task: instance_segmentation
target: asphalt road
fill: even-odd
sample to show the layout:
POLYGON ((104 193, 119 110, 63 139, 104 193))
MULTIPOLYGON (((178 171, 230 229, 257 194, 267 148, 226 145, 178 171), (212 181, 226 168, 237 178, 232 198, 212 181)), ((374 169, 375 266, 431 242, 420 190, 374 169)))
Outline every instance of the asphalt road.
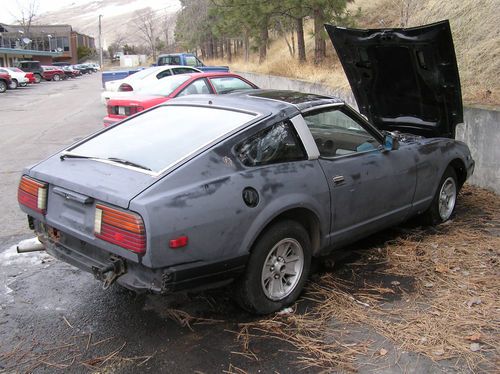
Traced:
POLYGON ((290 347, 274 340, 266 340, 252 349, 259 357, 259 361, 240 355, 242 345, 233 331, 238 331, 238 324, 255 318, 239 310, 229 296, 229 290, 225 289, 191 295, 180 294, 169 297, 138 295, 116 289, 102 290, 101 285, 90 274, 84 273, 41 252, 18 255, 15 250, 15 243, 34 236, 27 226, 26 216, 18 209, 16 193, 18 182, 23 168, 39 161, 75 141, 101 128, 105 109, 99 100, 100 89, 100 73, 72 80, 57 82, 46 82, 0 95, 0 204, 1 208, 0 243, 0 371, 13 372, 21 371, 52 372, 59 370, 75 372, 87 372, 94 366, 106 367, 103 372, 193 372, 214 373, 227 371, 235 373, 238 367, 250 372, 297 372, 296 355, 289 352, 290 347), (184 315, 176 313, 179 309, 191 315, 210 319, 203 324, 197 324, 184 315))

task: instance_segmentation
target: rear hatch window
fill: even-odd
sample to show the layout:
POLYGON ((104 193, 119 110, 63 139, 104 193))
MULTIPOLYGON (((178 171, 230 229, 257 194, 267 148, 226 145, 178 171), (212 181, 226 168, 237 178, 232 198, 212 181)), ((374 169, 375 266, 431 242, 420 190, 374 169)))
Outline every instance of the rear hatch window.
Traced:
POLYGON ((124 160, 150 170, 154 173, 159 173, 181 161, 243 126, 254 119, 258 114, 218 108, 195 106, 169 105, 158 107, 142 114, 113 127, 68 150, 70 154, 93 158, 97 160, 124 160))

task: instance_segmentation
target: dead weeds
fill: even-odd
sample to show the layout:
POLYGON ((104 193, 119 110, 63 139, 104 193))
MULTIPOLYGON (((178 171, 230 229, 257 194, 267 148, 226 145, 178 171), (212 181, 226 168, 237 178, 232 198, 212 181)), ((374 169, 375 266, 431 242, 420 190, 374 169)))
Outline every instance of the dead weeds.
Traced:
POLYGON ((244 349, 249 350, 249 341, 253 336, 270 337, 288 342, 297 350, 297 362, 304 367, 356 369, 356 356, 370 352, 370 341, 359 341, 348 344, 342 342, 342 331, 334 329, 339 324, 368 327, 389 340, 403 351, 420 353, 434 361, 454 358, 459 365, 474 371, 494 371, 500 345, 499 267, 500 253, 500 199, 493 193, 466 185, 460 196, 456 214, 452 220, 435 228, 410 227, 401 229, 382 245, 362 252, 359 259, 342 268, 347 275, 329 273, 323 274, 320 279, 309 284, 306 297, 314 302, 312 308, 304 314, 296 313, 276 315, 271 318, 241 325, 241 331, 246 337, 244 349))

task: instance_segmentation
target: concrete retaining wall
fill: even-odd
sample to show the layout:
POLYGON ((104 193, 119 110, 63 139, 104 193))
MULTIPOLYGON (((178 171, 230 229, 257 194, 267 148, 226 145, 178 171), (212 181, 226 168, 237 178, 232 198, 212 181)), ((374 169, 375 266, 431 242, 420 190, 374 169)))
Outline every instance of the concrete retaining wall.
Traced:
MULTIPOLYGON (((472 155, 476 163, 475 172, 469 182, 474 185, 490 189, 500 195, 500 111, 466 107, 464 110, 464 124, 457 127, 456 136, 458 140, 461 140, 468 144, 472 155)), ((319 94, 336 96, 344 100, 350 105, 357 108, 352 92, 339 89, 335 89, 319 83, 315 83, 282 77, 243 72, 237 73, 253 82, 261 88, 266 88, 292 90, 319 94)))

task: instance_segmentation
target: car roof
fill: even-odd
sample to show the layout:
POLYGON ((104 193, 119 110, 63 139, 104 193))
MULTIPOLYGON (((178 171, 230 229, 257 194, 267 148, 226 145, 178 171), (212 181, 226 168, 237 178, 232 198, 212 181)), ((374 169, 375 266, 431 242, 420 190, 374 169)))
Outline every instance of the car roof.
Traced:
POLYGON ((300 111, 307 109, 325 105, 344 105, 344 101, 335 97, 304 93, 296 91, 261 89, 249 90, 238 91, 222 95, 190 95, 177 98, 167 102, 163 105, 177 104, 196 105, 211 105, 240 110, 255 111, 253 112, 269 111, 275 113, 282 110, 293 109, 300 111))
POLYGON ((188 73, 182 74, 191 77, 197 78, 204 77, 208 78, 211 77, 225 77, 223 76, 230 77, 234 77, 243 78, 243 77, 237 74, 228 72, 196 72, 192 73, 188 73))

